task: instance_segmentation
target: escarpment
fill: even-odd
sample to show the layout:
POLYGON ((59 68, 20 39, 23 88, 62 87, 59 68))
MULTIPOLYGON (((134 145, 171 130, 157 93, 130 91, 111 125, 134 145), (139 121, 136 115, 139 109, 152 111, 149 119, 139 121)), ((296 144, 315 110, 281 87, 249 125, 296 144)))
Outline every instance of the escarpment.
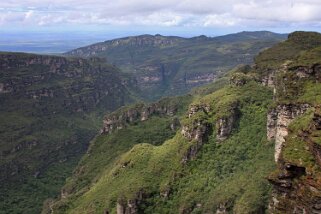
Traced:
POLYGON ((111 111, 135 100, 135 80, 121 73, 116 67, 106 64, 104 60, 96 58, 85 59, 79 58, 69 58, 58 56, 41 55, 21 53, 0 53, 0 150, 1 159, 0 168, 0 187, 2 194, 0 201, 0 207, 7 213, 17 212, 22 213, 39 213, 42 205, 42 201, 57 194, 62 184, 80 157, 86 150, 90 139, 95 136, 97 129, 95 122, 101 120, 102 112, 111 111), (46 185, 41 185, 33 186, 34 183, 40 183, 46 179, 46 185), (44 191, 45 186, 50 190, 44 191), (40 200, 33 200, 36 196, 40 200), (14 212, 12 207, 17 207, 14 212), (59 174, 56 180, 55 174, 59 174), (28 189, 33 189, 32 193, 28 189))
MULTIPOLYGON (((145 121, 153 116, 166 117, 171 117, 177 114, 181 109, 183 104, 173 101, 173 99, 165 98, 157 102, 150 104, 135 104, 134 106, 121 108, 118 110, 106 116, 103 121, 103 127, 99 133, 104 134, 112 133, 113 131, 125 128, 128 125, 136 123, 140 121, 145 121)), ((173 130, 177 130, 177 126, 181 126, 179 121, 178 118, 174 118, 171 126, 173 130)))
MULTIPOLYGON (((4 95, 0 98, 8 100, 10 96, 20 97, 18 99, 32 99, 36 108, 41 108, 43 105, 43 111, 48 111, 48 105, 41 102, 56 102, 56 107, 67 109, 74 112, 85 111, 91 111, 101 102, 108 97, 112 97, 116 92, 120 94, 119 101, 114 96, 114 101, 118 104, 104 102, 113 110, 116 106, 123 105, 125 102, 121 100, 122 94, 129 97, 129 94, 125 88, 134 86, 135 82, 129 81, 124 78, 116 71, 117 69, 105 64, 104 60, 96 58, 87 59, 75 58, 67 58, 55 56, 47 56, 28 54, 2 53, 0 56, 0 65, 2 76, 0 80, 0 91, 4 95)), ((58 108, 51 110, 57 112, 58 108)))
MULTIPOLYGON (((269 206, 270 213, 321 213, 320 151, 320 109, 321 99, 319 93, 321 83, 320 78, 320 58, 321 35, 314 33, 308 33, 298 32, 289 36, 289 40, 275 48, 276 51, 279 48, 286 49, 290 43, 298 51, 284 61, 278 63, 273 69, 273 84, 271 84, 275 91, 274 96, 274 107, 269 112, 267 118, 267 139, 275 141, 275 160, 277 163, 277 170, 269 176, 269 180, 273 187, 272 197, 269 206)), ((265 58, 267 55, 262 54, 261 58, 265 58)))

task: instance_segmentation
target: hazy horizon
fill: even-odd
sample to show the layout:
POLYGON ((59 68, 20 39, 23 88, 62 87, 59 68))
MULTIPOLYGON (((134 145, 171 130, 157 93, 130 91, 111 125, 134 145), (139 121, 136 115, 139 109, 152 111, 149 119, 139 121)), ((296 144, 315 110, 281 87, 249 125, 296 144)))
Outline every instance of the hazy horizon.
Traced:
MULTIPOLYGON (((204 35, 210 37, 224 36, 225 35, 243 32, 244 31, 240 31, 214 34, 198 31, 194 33, 175 32, 171 33, 153 31, 151 32, 115 32, 98 32, 100 31, 92 32, 70 32, 27 32, 23 33, 17 32, 9 32, 1 33, 2 35, 0 38, 0 51, 37 53, 42 54, 58 54, 63 53, 76 48, 82 47, 96 43, 105 41, 115 39, 131 36, 147 35, 153 35, 160 34, 164 36, 177 36, 181 37, 188 38, 204 35), (70 36, 72 33, 72 37, 70 36)), ((294 31, 286 32, 279 32, 269 31, 275 33, 288 34, 294 31)), ((267 30, 257 30, 253 31, 243 30, 250 32, 263 31, 267 30)))
POLYGON ((23 0, 11 0, 6 2, 0 2, 0 51, 27 51, 43 53, 50 52, 60 52, 102 41, 129 36, 145 34, 159 34, 167 36, 172 35, 186 37, 191 37, 200 35, 217 36, 244 31, 256 31, 265 30, 280 33, 289 33, 295 31, 314 31, 321 32, 321 2, 317 0, 272 0, 266 1, 254 0, 250 1, 234 0, 226 0, 224 4, 216 0, 201 0, 197 1, 185 0, 181 1, 175 0, 146 1, 142 0, 118 0, 107 2, 100 0, 84 0, 80 1, 70 0, 23 0))

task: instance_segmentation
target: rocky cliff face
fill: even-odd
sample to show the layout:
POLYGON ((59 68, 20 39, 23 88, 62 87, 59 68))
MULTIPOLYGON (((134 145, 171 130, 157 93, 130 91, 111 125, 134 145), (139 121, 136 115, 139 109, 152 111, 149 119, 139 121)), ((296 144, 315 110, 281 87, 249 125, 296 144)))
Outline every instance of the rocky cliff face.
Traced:
POLYGON ((202 147, 204 143, 208 142, 208 138, 215 130, 216 141, 217 139, 218 144, 229 137, 236 122, 238 118, 238 106, 237 101, 229 105, 230 111, 227 117, 226 115, 219 117, 214 121, 212 120, 210 115, 213 113, 214 109, 209 103, 195 104, 190 105, 187 115, 187 122, 185 121, 182 126, 181 134, 190 141, 195 141, 189 148, 184 157, 182 161, 184 163, 195 158, 198 152, 202 147))
POLYGON ((151 36, 153 35, 140 35, 142 36, 133 37, 129 37, 118 39, 103 42, 92 45, 74 50, 71 51, 65 54, 71 55, 80 56, 84 57, 95 56, 98 54, 104 53, 106 51, 121 47, 138 47, 136 48, 143 47, 168 47, 173 46, 180 42, 182 42, 186 39, 178 37, 166 37, 159 35, 151 36))
MULTIPOLYGON (((143 191, 139 191, 133 199, 126 200, 126 199, 119 198, 117 202, 116 213, 119 214, 138 214, 140 209, 139 208, 139 207, 143 202, 145 198, 147 198, 143 191)), ((109 213, 108 211, 104 213, 109 213)))
MULTIPOLYGON (((157 102, 149 105, 143 104, 136 104, 135 106, 128 108, 122 108, 115 112, 106 116, 103 121, 103 127, 100 132, 104 134, 112 133, 113 131, 125 128, 127 125, 132 124, 136 122, 148 120, 150 117, 155 116, 164 117, 168 116, 169 117, 174 116, 177 112, 180 104, 174 104, 170 102, 166 102, 166 99, 157 102)), ((171 125, 172 129, 176 129, 180 124, 176 117, 176 119, 173 119, 173 123, 171 125)))
MULTIPOLYGON (((306 165, 299 162, 291 161, 286 158, 281 157, 279 165, 279 169, 275 174, 270 176, 269 180, 273 184, 274 188, 270 205, 270 209, 272 213, 278 213, 282 212, 287 213, 321 213, 321 183, 319 170, 321 166, 320 158, 321 151, 321 147, 315 140, 319 138, 318 130, 321 130, 321 115, 316 111, 314 114, 308 130, 297 133, 295 137, 300 139, 306 143, 306 151, 311 156, 316 168, 312 169, 311 166, 306 165)), ((292 139, 295 136, 291 135, 292 139)), ((302 156, 298 158, 303 158, 302 156)))
MULTIPOLYGON (((3 76, 0 80, 1 93, 11 93, 11 96, 22 96, 23 98, 36 100, 40 101, 49 98, 49 100, 59 100, 60 107, 74 111, 87 111, 95 106, 105 98, 111 95, 116 91, 120 93, 125 92, 123 88, 136 83, 125 80, 122 80, 118 74, 111 70, 116 70, 115 68, 103 66, 101 59, 91 59, 87 60, 78 58, 69 59, 61 57, 36 55, 16 54, 0 54, 0 67, 3 76), (114 79, 114 82, 102 79, 103 76, 110 79, 114 79), (99 76, 102 78, 97 78, 99 76)), ((0 98, 5 99, 6 95, 0 98)))
POLYGON ((206 119, 202 118, 198 118, 193 119, 193 115, 200 113, 202 113, 206 115, 210 114, 212 110, 210 105, 205 104, 197 105, 194 104, 190 106, 188 113, 188 118, 192 118, 192 123, 188 125, 183 126, 181 134, 190 140, 195 140, 201 142, 206 141, 207 137, 211 132, 210 130, 215 127, 216 133, 216 139, 219 141, 226 139, 230 134, 237 118, 237 102, 231 106, 230 105, 231 110, 229 116, 224 116, 216 120, 215 124, 209 123, 206 119))
POLYGON ((296 118, 299 116, 304 114, 311 106, 308 104, 301 104, 297 105, 291 104, 287 104, 289 105, 280 105, 273 109, 268 113, 267 124, 267 136, 268 140, 274 140, 275 142, 275 161, 277 162, 279 159, 282 148, 282 146, 285 141, 285 139, 288 134, 288 127, 291 122, 296 118))
POLYGON ((231 133, 237 119, 239 115, 238 114, 237 104, 233 104, 230 114, 228 117, 225 117, 219 118, 217 122, 216 123, 216 128, 217 132, 216 136, 219 142, 220 141, 225 140, 231 133))
POLYGON ((278 168, 274 173, 270 175, 269 180, 273 187, 273 191, 269 208, 270 213, 321 213, 320 150, 320 99, 319 95, 321 69, 320 71, 320 54, 321 36, 316 33, 309 33, 297 32, 290 35, 288 40, 284 43, 271 49, 267 55, 262 54, 259 58, 266 60, 260 62, 263 69, 269 68, 263 72, 265 77, 263 78, 262 83, 273 88, 274 92, 275 107, 269 111, 267 118, 267 139, 275 141, 275 158, 278 168), (287 50, 291 49, 297 49, 284 55, 283 61, 275 62, 267 60, 269 57, 277 55, 274 51, 287 50), (270 71, 270 74, 265 72, 270 71))

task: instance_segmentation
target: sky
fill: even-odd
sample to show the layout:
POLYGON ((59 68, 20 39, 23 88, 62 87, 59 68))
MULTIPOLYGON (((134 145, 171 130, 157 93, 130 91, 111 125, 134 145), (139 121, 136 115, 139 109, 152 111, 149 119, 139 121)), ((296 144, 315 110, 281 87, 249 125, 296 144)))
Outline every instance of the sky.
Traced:
POLYGON ((244 31, 267 30, 280 33, 289 33, 297 30, 314 31, 321 32, 321 0, 254 0, 250 1, 238 0, 0 0, 0 50, 19 50, 11 47, 33 47, 37 45, 44 49, 41 44, 51 44, 56 47, 59 39, 60 48, 67 49, 100 41, 127 36, 143 34, 152 34, 173 35, 187 37, 202 35, 215 36, 244 31), (70 47, 64 47, 68 38, 70 47), (77 41, 71 41, 77 37, 77 41))
POLYGON ((2 31, 101 31, 116 30, 133 32, 138 31, 154 31, 158 29, 165 32, 183 32, 187 33, 194 30, 198 32, 203 30, 208 33, 217 31, 218 34, 234 32, 245 30, 260 30, 265 29, 280 32, 287 32, 298 29, 319 31, 321 28, 321 0, 254 0, 250 1, 238 0, 144 0, 1 0, 0 5, 0 27, 2 31))

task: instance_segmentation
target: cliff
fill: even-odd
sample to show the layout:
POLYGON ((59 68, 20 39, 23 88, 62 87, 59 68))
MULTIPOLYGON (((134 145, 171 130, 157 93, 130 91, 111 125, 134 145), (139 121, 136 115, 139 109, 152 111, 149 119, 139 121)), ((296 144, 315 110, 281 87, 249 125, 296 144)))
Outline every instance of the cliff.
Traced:
POLYGON ((317 213, 321 212, 321 203, 320 166, 319 157, 320 153, 318 143, 320 138, 319 131, 319 106, 321 101, 320 92, 320 76, 321 72, 320 68, 321 58, 320 50, 321 42, 321 35, 317 33, 296 32, 289 35, 289 39, 285 42, 280 44, 258 56, 256 68, 263 77, 262 83, 274 89, 274 102, 268 114, 267 123, 267 139, 275 142, 275 159, 279 169, 270 175, 269 180, 273 186, 273 191, 269 209, 270 213, 317 213))
POLYGON ((267 136, 268 140, 274 140, 275 142, 275 161, 278 161, 279 159, 283 144, 288 134, 288 127, 291 122, 296 118, 299 116, 303 115, 311 106, 308 104, 304 104, 298 105, 291 104, 287 105, 279 105, 274 109, 271 110, 268 115, 267 124, 267 136))
POLYGON ((289 128, 289 138, 286 139, 285 144, 281 152, 279 167, 279 170, 269 177, 270 182, 273 184, 274 188, 270 205, 270 209, 272 213, 278 213, 283 212, 288 213, 319 213, 321 210, 321 197, 320 174, 320 153, 321 155, 320 145, 318 142, 320 138, 320 110, 318 106, 317 109, 311 111, 304 116, 296 119, 289 128), (304 119, 307 120, 303 122, 304 119))
MULTIPOLYGON (((170 117, 176 115, 178 111, 182 111, 181 110, 182 103, 179 103, 172 99, 165 98, 155 103, 149 104, 142 104, 144 103, 136 104, 131 107, 124 107, 106 116, 103 121, 103 127, 100 132, 102 134, 108 134, 113 132, 113 131, 125 128, 128 125, 147 120, 152 116, 165 117, 170 117)), ((174 129, 178 128, 179 121, 173 119, 173 124, 170 126, 174 129)))
POLYGON ((0 197, 0 207, 7 213, 21 212, 26 213, 36 213, 40 210, 43 200, 56 195, 65 179, 71 172, 77 161, 86 150, 90 140, 96 133, 102 117, 102 112, 114 110, 119 107, 135 100, 131 91, 135 90, 136 82, 120 72, 113 66, 106 64, 103 60, 95 58, 87 59, 19 53, 0 53, 0 157, 0 188, 2 193, 0 197), (47 192, 43 186, 48 187, 47 192), (32 200, 37 196, 38 200, 32 200))

